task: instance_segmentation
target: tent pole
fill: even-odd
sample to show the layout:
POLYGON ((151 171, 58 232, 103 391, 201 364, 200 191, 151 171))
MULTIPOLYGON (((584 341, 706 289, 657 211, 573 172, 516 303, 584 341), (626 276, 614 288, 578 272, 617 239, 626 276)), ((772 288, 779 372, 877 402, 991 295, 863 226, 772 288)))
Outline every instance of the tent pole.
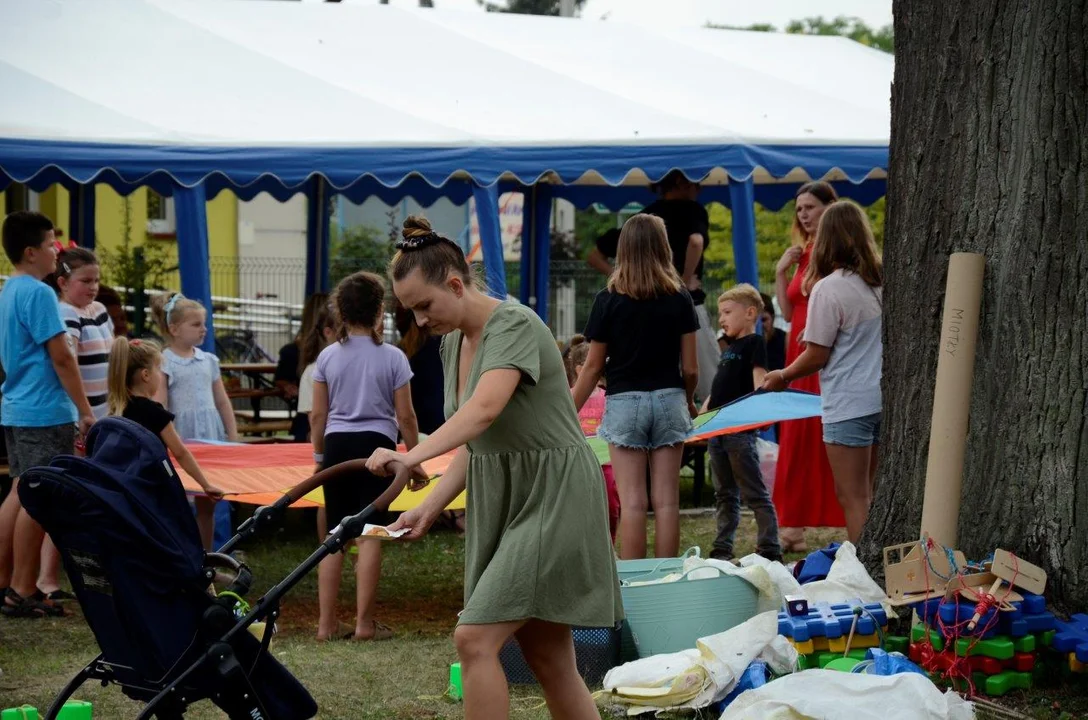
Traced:
POLYGON ((507 299, 504 257, 499 210, 498 184, 485 187, 474 184, 473 188, 486 281, 489 294, 501 300, 507 299))
POLYGON ((213 322, 213 311, 209 264, 209 242, 206 212, 206 192, 202 183, 192 187, 176 188, 173 193, 176 223, 178 258, 182 291, 185 296, 201 303, 207 309, 207 333, 201 348, 208 352, 215 352, 215 336, 213 322))
POLYGON ((537 310, 537 301, 535 285, 536 219, 536 207, 537 187, 535 183, 525 194, 525 200, 523 204, 523 218, 521 256, 519 266, 521 279, 519 293, 519 302, 537 310))
POLYGON ((731 177, 728 184, 730 195, 732 218, 732 239, 736 271, 737 283, 748 283, 759 288, 758 260, 756 246, 754 182, 751 177, 744 181, 736 180, 731 177))
POLYGON ((329 282, 329 248, 330 244, 328 186, 323 177, 317 175, 309 184, 307 188, 307 253, 305 293, 307 297, 316 292, 324 292, 328 290, 329 282))
POLYGON ((79 184, 69 192, 69 238, 76 241, 79 246, 93 251, 96 245, 95 226, 96 209, 95 204, 95 186, 90 184, 79 184))

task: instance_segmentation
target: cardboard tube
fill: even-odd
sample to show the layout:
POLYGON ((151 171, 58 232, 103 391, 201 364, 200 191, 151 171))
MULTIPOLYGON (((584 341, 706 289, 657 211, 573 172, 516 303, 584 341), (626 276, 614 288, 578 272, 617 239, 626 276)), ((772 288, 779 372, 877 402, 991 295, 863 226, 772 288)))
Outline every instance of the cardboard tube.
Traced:
POLYGON ((941 331, 926 474, 921 527, 921 535, 927 534, 946 548, 956 548, 958 543, 958 522, 967 430, 971 396, 985 259, 983 255, 971 253, 953 253, 950 258, 941 331))

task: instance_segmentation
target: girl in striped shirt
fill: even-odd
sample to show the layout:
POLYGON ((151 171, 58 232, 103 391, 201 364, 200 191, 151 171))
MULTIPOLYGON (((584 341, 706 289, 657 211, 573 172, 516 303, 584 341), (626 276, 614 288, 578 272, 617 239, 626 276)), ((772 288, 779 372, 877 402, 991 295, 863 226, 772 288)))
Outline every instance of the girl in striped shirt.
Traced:
POLYGON ((70 346, 77 357, 85 393, 97 420, 107 415, 108 407, 107 398, 108 392, 107 379, 109 354, 113 338, 113 324, 104 305, 96 300, 99 287, 100 273, 98 261, 94 253, 84 248, 74 247, 63 250, 57 260, 55 283, 60 299, 61 318, 65 325, 70 346))

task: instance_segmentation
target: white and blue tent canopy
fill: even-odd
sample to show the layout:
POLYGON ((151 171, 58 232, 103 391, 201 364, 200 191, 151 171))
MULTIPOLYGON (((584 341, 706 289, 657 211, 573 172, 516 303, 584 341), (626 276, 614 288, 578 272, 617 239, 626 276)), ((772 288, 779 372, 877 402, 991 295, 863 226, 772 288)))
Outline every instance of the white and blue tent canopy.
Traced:
MULTIPOLYGON (((884 192, 890 120, 891 56, 842 38, 702 29, 655 29, 604 21, 419 9, 360 2, 316 4, 259 0, 0 0, 0 91, 0 186, 16 180, 37 188, 58 182, 72 189, 103 182, 125 193, 143 184, 175 197, 190 190, 205 198, 229 188, 244 199, 265 191, 282 200, 297 192, 390 200, 411 196, 426 205, 441 196, 482 201, 504 190, 536 188, 539 202, 526 204, 530 212, 547 206, 542 197, 566 197, 582 207, 594 201, 614 207, 649 198, 648 184, 676 168, 705 184, 703 199, 779 208, 808 179, 834 180, 842 193, 870 203, 884 192)), ((546 220, 527 218, 527 228, 547 229, 546 220)))

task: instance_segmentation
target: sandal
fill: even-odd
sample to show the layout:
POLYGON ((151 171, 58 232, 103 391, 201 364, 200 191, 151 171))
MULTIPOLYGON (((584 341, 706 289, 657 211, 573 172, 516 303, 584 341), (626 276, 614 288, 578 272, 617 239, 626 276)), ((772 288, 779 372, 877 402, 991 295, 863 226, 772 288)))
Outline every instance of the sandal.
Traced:
POLYGON ((350 639, 359 642, 379 641, 390 640, 395 636, 393 629, 377 620, 373 620, 374 634, 370 637, 360 637, 351 632, 350 639))
POLYGON ((63 617, 67 614, 60 606, 47 599, 39 600, 32 598, 23 598, 9 587, 6 592, 0 612, 4 615, 11 618, 28 618, 63 617))
POLYGON ((331 642, 343 640, 349 640, 353 638, 354 634, 354 626, 350 625, 347 623, 339 621, 335 632, 323 638, 317 638, 321 642, 331 642))
POLYGON ((56 603, 75 600, 77 596, 62 589, 60 589, 47 593, 37 589, 31 598, 38 601, 49 600, 56 603))

